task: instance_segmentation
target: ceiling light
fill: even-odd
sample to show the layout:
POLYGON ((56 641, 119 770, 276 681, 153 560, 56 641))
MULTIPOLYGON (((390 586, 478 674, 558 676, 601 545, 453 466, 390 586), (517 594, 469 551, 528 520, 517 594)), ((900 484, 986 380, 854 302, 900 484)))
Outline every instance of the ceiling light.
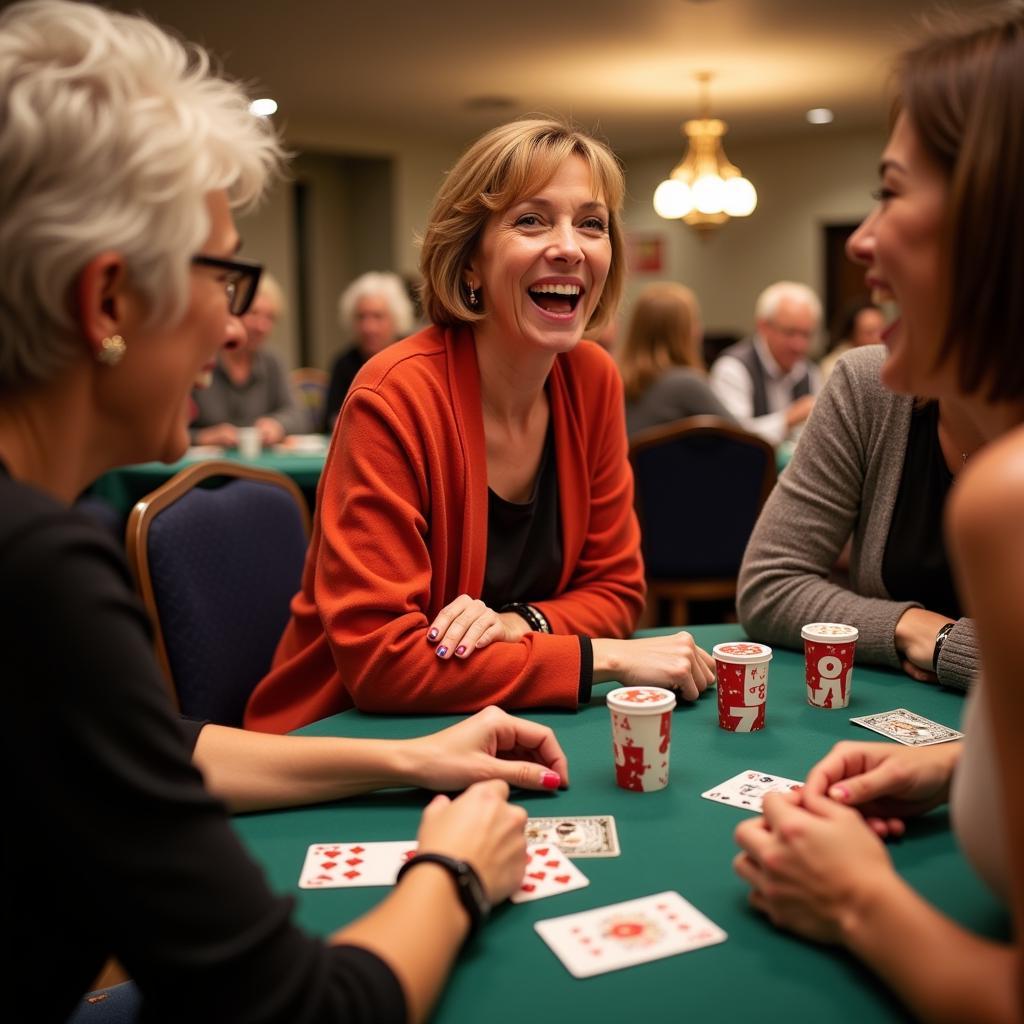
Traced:
POLYGON ((278 104, 273 98, 260 98, 252 101, 249 107, 251 113, 256 116, 261 117, 269 117, 275 113, 278 109, 278 104))
POLYGON ((702 117, 685 122, 683 131, 688 140, 688 148, 682 160, 656 189, 653 199, 655 210, 664 219, 681 219, 702 233, 707 233, 732 217, 749 216, 757 206, 756 189, 726 157, 721 140, 728 128, 724 121, 711 118, 708 90, 711 73, 703 72, 696 76, 701 85, 702 117))
POLYGON ((814 108, 807 111, 806 115, 806 119, 810 124, 819 125, 828 124, 832 122, 834 118, 832 110, 825 108, 814 108))

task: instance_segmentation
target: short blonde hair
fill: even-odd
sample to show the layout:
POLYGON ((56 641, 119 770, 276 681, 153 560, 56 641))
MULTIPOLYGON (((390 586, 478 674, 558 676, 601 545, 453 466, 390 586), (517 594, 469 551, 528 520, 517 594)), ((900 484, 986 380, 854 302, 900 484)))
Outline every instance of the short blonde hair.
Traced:
POLYGON ((635 400, 666 370, 674 366, 688 367, 702 373, 706 370, 701 348, 700 308, 692 290, 679 283, 664 281, 651 283, 640 293, 635 303, 620 359, 620 366, 626 399, 635 400))
POLYGON ((567 159, 578 155, 588 164, 593 180, 609 210, 610 267, 604 288, 587 328, 600 327, 619 305, 625 269, 621 211, 625 183, 620 165, 608 146, 561 121, 552 119, 521 119, 493 129, 472 145, 449 172, 435 200, 422 243, 421 264, 423 309, 433 323, 448 326, 479 321, 485 314, 469 305, 463 274, 476 249, 485 224, 492 213, 503 211, 548 182, 567 159))
POLYGON ((188 303, 190 259, 210 233, 207 194, 224 189, 234 206, 251 204, 260 196, 283 155, 271 128, 248 111, 248 99, 239 87, 213 74, 206 51, 182 44, 142 17, 110 12, 92 4, 57 0, 31 0, 10 6, 0 17, 0 390, 13 390, 52 379, 70 363, 78 350, 71 297, 74 282, 86 264, 103 250, 115 250, 125 258, 130 280, 147 302, 149 324, 180 322, 188 303))

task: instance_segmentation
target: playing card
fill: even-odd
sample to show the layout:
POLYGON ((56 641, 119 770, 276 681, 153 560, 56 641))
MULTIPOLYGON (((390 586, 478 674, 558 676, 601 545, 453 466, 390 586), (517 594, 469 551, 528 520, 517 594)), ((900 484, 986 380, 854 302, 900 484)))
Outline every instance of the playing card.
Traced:
POLYGON ((527 846, 528 862, 520 888, 510 896, 510 903, 522 903, 544 898, 588 886, 590 881, 554 844, 540 844, 527 846))
POLYGON ((368 886, 389 886, 394 884, 401 865, 416 853, 417 845, 415 841, 406 840, 395 842, 358 842, 354 843, 314 844, 309 846, 298 884, 302 888, 346 888, 368 886))
POLYGON ((764 794, 771 792, 785 792, 801 788, 802 782, 748 769, 701 794, 705 798, 742 809, 761 813, 764 794))
POLYGON ((574 977, 583 978, 690 951, 726 940, 727 934, 675 892, 669 891, 646 897, 535 923, 535 929, 574 977))
POLYGON ((850 722, 869 729, 905 745, 916 747, 947 742, 962 738, 963 733, 928 719, 902 708, 870 715, 850 718, 850 722))
POLYGON ((609 815, 591 815, 593 816, 529 818, 526 825, 527 842, 531 844, 553 843, 565 854, 573 858, 619 856, 620 850, 614 818, 609 815))

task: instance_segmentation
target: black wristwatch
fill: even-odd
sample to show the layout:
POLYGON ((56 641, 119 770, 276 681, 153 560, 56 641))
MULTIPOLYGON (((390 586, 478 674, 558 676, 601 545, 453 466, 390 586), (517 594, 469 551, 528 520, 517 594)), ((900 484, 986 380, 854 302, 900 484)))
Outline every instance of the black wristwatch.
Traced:
POLYGON ((458 896, 470 919, 469 938, 476 933, 489 916, 491 909, 491 905, 481 882, 475 870, 469 863, 440 854, 430 852, 417 854, 408 860, 399 870, 396 880, 396 885, 411 868, 420 863, 435 863, 446 869, 451 875, 455 883, 458 896))

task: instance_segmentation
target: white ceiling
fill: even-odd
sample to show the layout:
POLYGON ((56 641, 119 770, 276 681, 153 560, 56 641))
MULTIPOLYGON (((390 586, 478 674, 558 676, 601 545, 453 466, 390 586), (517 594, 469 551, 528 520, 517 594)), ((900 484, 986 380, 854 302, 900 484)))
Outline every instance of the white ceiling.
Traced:
MULTIPOLYGON (((229 72, 279 100, 281 121, 293 143, 326 138, 461 143, 494 124, 525 112, 552 112, 570 116, 585 128, 602 132, 621 154, 674 148, 681 121, 697 113, 696 71, 711 70, 713 113, 728 120, 733 139, 878 126, 886 119, 888 69, 892 56, 914 35, 919 15, 934 8, 934 0, 510 0, 363 0, 355 3, 321 0, 131 0, 111 6, 142 11, 213 49, 229 72), (813 129, 803 121, 804 111, 815 106, 833 107, 837 119, 831 128, 813 129), (473 108, 469 102, 489 97, 506 98, 509 106, 473 108)), ((958 8, 982 7, 985 0, 955 0, 958 8)))

